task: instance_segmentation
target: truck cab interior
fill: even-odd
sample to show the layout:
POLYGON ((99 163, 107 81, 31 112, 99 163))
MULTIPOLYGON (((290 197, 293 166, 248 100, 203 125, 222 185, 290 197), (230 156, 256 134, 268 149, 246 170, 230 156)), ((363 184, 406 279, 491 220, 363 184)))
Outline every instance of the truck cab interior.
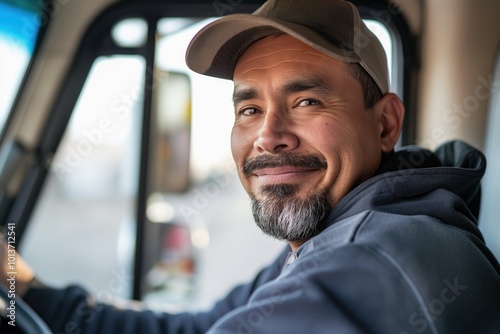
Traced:
MULTIPOLYGON (((187 45, 196 32, 215 18, 230 14, 252 12, 265 1, 255 0, 0 0, 0 225, 15 232, 16 248, 33 267, 39 277, 52 286, 83 285, 95 297, 106 302, 118 299, 145 301, 149 307, 172 311, 198 310, 208 308, 233 286, 247 280, 282 251, 284 243, 264 236, 254 223, 248 198, 238 179, 230 151, 229 140, 233 119, 232 82, 203 76, 188 70, 184 59, 187 45)), ((392 90, 402 99, 406 112, 399 146, 417 145, 432 149, 449 140, 462 140, 484 152, 488 166, 483 180, 478 224, 491 251, 500 259, 500 148, 500 2, 488 0, 352 0, 370 29, 380 38, 388 57, 392 90)))

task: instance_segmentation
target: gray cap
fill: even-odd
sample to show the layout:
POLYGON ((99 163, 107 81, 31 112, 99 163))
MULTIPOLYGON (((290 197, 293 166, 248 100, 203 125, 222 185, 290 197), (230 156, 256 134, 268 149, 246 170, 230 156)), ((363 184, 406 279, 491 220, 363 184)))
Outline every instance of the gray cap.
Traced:
POLYGON ((236 14, 223 17, 209 24, 199 31, 189 44, 186 55, 186 63, 190 69, 200 74, 227 79, 232 79, 235 65, 238 59, 250 44, 265 37, 280 33, 286 33, 314 48, 337 59, 352 63, 359 63, 373 79, 384 95, 389 91, 387 60, 384 49, 377 37, 369 30, 360 17, 355 5, 343 0, 269 0, 252 14, 236 14))

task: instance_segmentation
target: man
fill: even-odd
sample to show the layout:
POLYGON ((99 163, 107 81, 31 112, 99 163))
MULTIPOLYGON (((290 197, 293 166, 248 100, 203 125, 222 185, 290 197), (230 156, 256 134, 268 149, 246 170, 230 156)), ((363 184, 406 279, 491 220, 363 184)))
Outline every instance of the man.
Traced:
MULTIPOLYGON (((81 288, 73 287, 61 290, 35 285, 27 288, 25 299, 57 333, 322 333, 500 333, 500 266, 486 247, 476 226, 475 205, 486 163, 481 153, 462 143, 450 143, 434 153, 418 149, 394 151, 401 128, 404 110, 397 96, 389 92, 386 59, 381 45, 360 19, 354 5, 340 0, 270 0, 252 15, 232 15, 206 26, 191 42, 186 59, 189 67, 198 73, 234 80, 235 122, 231 138, 232 150, 242 183, 251 198, 255 221, 264 232, 289 242, 289 246, 277 260, 250 283, 236 288, 206 313, 172 315, 147 311, 118 310, 112 306, 95 304, 81 288)), ((33 275, 26 265, 24 282, 30 281, 33 275)))

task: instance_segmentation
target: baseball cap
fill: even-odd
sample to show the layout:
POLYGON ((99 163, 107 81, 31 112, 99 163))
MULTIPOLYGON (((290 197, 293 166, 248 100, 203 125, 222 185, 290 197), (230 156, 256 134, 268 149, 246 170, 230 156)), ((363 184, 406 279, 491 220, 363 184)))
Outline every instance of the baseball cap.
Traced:
POLYGON ((348 1, 340 0, 269 0, 252 14, 234 14, 223 17, 209 24, 200 30, 191 41, 186 51, 186 62, 189 68, 198 73, 219 78, 232 79, 235 65, 240 56, 253 42, 271 35, 286 33, 321 52, 343 61, 360 64, 373 79, 384 95, 389 89, 387 61, 384 49, 377 37, 370 31, 360 17, 357 8, 348 1))

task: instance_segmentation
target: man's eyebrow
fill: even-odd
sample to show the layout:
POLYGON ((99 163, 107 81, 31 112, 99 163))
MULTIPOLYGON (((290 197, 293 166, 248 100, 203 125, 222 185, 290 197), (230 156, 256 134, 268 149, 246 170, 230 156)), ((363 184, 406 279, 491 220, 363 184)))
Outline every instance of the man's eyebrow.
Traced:
POLYGON ((256 89, 250 87, 248 88, 239 88, 242 86, 236 85, 233 94, 233 104, 236 105, 242 101, 247 100, 253 99, 257 97, 258 93, 256 89))
POLYGON ((282 93, 292 93, 313 90, 323 94, 332 94, 332 89, 325 81, 318 78, 302 78, 285 84, 282 88, 282 93))

